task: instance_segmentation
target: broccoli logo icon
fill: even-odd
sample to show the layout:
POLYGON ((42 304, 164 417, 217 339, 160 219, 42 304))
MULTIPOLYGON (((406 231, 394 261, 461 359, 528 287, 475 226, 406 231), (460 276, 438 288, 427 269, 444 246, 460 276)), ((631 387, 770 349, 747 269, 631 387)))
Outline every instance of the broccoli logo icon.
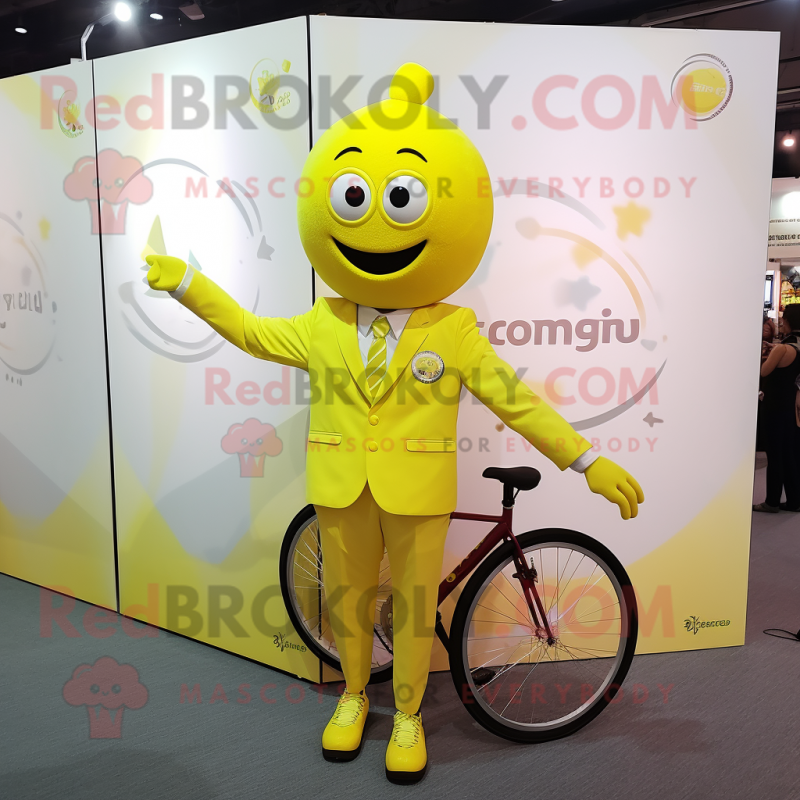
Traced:
POLYGON ((87 706, 90 730, 89 738, 94 739, 122 738, 122 719, 125 708, 138 709, 144 706, 148 699, 148 690, 139 680, 138 672, 133 666, 126 664, 120 665, 113 657, 101 657, 93 665, 83 664, 77 667, 63 689, 63 697, 70 706, 87 706))
POLYGON ((109 148, 99 152, 98 157, 82 157, 75 164, 72 171, 64 180, 64 191, 67 197, 76 201, 87 201, 92 214, 92 234, 98 235, 102 227, 103 234, 125 234, 126 217, 129 204, 144 204, 152 198, 153 184, 142 172, 143 166, 137 157, 124 157, 116 150, 109 148))
POLYGON ((283 444, 273 426, 267 423, 263 423, 255 418, 250 418, 242 424, 235 424, 231 426, 221 442, 222 449, 226 454, 238 454, 240 469, 240 477, 255 478, 264 476, 264 464, 267 456, 274 457, 281 453, 283 444))
POLYGON ((80 123, 79 118, 81 109, 77 102, 77 98, 74 91, 68 89, 62 96, 58 104, 58 112, 57 116, 60 128, 63 134, 69 138, 75 138, 81 135, 84 131, 84 126, 80 123))

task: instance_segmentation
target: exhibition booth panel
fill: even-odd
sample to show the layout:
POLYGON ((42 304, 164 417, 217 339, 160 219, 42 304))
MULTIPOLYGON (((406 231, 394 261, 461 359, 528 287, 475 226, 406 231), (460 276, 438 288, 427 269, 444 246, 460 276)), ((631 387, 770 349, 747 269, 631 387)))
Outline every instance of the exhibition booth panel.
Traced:
POLYGON ((0 112, 4 121, 0 185, 0 409, 0 571, 113 610, 116 602, 107 375, 99 240, 86 221, 86 203, 74 202, 71 175, 88 165, 86 180, 94 187, 95 139, 85 117, 93 92, 90 62, 0 80, 0 112))
POLYGON ((302 314, 312 306, 312 274, 297 234, 295 186, 309 149, 306 20, 299 18, 110 57, 95 62, 95 91, 109 112, 97 129, 98 164, 102 188, 99 211, 84 207, 85 223, 99 212, 105 270, 119 558, 120 606, 163 627, 308 678, 319 678, 317 662, 294 635, 285 615, 277 574, 281 540, 294 515, 305 505, 304 465, 308 413, 305 373, 257 359, 237 349, 167 294, 149 289, 144 258, 149 252, 177 256, 214 280, 248 309, 266 316, 302 314))
MULTIPOLYGON (((761 314, 766 230, 769 199, 779 36, 773 33, 510 25, 311 17, 312 87, 325 80, 335 88, 352 81, 346 105, 353 110, 375 100, 402 62, 419 61, 435 76, 437 90, 429 102, 457 124, 477 146, 487 164, 495 206, 493 230, 482 264, 451 301, 474 309, 483 333, 528 384, 604 454, 629 469, 643 485, 647 499, 636 520, 625 523, 598 497, 587 494, 583 476, 557 470, 468 394, 461 401, 459 434, 459 510, 492 513, 500 501, 500 486, 480 477, 485 466, 531 464, 543 472, 541 487, 517 499, 515 529, 564 528, 582 531, 606 544, 628 569, 640 604, 639 653, 738 645, 744 642, 761 314), (709 310, 727 323, 723 346, 710 348, 705 337, 709 310), (720 264, 728 274, 723 307, 717 307, 720 264)), ((485 525, 455 521, 450 528, 443 579, 486 533, 485 525)), ((331 121, 316 112, 312 116, 315 142, 331 121)), ((437 642, 434 664, 446 669, 446 654, 437 642)), ((447 175, 441 175, 436 197, 447 191, 447 175)), ((330 291, 319 282, 316 294, 330 291)))

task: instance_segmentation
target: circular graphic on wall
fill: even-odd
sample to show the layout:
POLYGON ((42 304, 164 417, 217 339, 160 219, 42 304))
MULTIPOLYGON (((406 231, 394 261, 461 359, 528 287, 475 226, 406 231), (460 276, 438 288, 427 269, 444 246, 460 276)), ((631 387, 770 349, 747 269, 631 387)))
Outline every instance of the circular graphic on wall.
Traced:
POLYGON ((733 82, 730 70, 723 60, 711 54, 697 54, 688 58, 673 77, 671 89, 672 95, 691 118, 701 122, 719 115, 729 103, 733 90, 733 82))
POLYGON ((0 360, 9 369, 18 375, 29 375, 41 369, 52 353, 56 338, 55 325, 56 305, 49 293, 46 268, 43 259, 36 246, 15 221, 0 212, 0 252, 4 253, 0 272, 0 360))
POLYGON ((263 113, 271 113, 289 102, 289 91, 280 92, 281 78, 281 73, 288 73, 292 64, 288 60, 284 60, 280 68, 271 58, 265 58, 256 63, 251 72, 250 79, 250 95, 251 101, 256 108, 263 113))
MULTIPOLYGON (((217 283, 237 297, 248 298, 246 306, 254 312, 259 299, 257 262, 271 259, 273 249, 266 241, 261 217, 251 192, 238 179, 214 178, 198 165, 179 159, 160 159, 143 165, 140 170, 150 176, 158 202, 146 206, 152 213, 139 218, 125 233, 134 237, 132 244, 140 258, 136 272, 126 269, 118 284, 123 319, 130 333, 147 348, 170 359, 187 363, 207 359, 224 347, 225 340, 167 293, 149 288, 146 275, 149 268, 144 261, 147 255, 160 254, 179 257, 199 272, 208 274, 217 283)), ((116 259, 107 258, 108 263, 130 263, 131 244, 121 244, 125 254, 116 259)), ((115 244, 108 240, 105 246, 110 254, 115 244)), ((136 173, 127 180, 138 178, 136 173)))

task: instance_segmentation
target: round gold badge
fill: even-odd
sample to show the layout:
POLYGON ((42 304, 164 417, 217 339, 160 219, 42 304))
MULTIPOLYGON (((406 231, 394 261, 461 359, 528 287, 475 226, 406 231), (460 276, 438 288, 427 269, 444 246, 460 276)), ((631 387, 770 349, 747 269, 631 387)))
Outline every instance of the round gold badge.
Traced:
POLYGON ((423 351, 416 354, 412 360, 412 373, 416 379, 423 383, 430 384, 435 382, 442 377, 444 370, 444 363, 442 358, 436 353, 432 351, 423 351))

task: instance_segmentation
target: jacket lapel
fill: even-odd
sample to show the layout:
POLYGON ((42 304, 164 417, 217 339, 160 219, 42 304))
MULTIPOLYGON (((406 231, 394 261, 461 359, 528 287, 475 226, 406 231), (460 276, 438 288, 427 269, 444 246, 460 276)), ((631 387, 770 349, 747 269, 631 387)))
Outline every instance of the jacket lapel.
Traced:
POLYGON ((358 341, 358 333, 356 324, 357 316, 357 305, 348 300, 336 304, 333 316, 337 340, 340 350, 348 369, 367 402, 370 402, 370 394, 368 388, 365 369, 362 359, 358 341))
POLYGON ((414 311, 408 321, 399 340, 386 374, 372 403, 376 405, 398 380, 407 367, 411 359, 419 350, 428 335, 426 327, 430 321, 428 312, 426 308, 419 308, 414 311))

